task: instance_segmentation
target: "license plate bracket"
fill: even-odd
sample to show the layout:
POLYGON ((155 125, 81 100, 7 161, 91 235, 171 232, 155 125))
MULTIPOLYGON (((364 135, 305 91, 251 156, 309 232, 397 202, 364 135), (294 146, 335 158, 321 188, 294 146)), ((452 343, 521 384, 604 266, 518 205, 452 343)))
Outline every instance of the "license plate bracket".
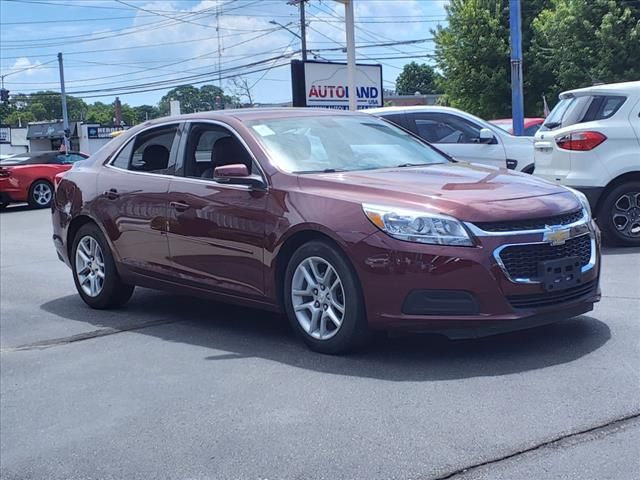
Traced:
POLYGON ((560 259, 543 261, 538 263, 538 275, 546 291, 555 291, 564 290, 582 283, 581 260, 579 256, 573 256, 560 259))

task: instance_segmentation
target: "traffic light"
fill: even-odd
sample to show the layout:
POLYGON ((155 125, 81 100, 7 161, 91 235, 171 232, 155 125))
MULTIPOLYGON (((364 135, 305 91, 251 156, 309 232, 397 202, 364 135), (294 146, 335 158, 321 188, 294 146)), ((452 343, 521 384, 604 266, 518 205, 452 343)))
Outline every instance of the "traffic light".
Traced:
POLYGON ((7 103, 9 99, 9 90, 3 88, 1 89, 0 90, 0 101, 7 103))

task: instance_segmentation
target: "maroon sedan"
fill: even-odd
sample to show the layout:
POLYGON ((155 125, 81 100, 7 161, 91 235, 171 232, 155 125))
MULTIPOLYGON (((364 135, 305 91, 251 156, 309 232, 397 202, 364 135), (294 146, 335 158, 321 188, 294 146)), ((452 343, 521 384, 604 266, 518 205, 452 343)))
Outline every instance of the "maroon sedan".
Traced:
POLYGON ((65 174, 58 185, 53 206, 54 243, 61 259, 71 267, 78 293, 89 306, 102 309, 122 306, 131 296, 136 285, 192 294, 286 313, 295 330, 314 351, 340 353, 364 341, 372 329, 440 332, 454 338, 486 335, 549 323, 588 312, 599 299, 599 235, 583 195, 531 176, 483 166, 455 162, 423 141, 383 120, 364 114, 307 109, 262 109, 198 114, 158 119, 129 130, 65 174))

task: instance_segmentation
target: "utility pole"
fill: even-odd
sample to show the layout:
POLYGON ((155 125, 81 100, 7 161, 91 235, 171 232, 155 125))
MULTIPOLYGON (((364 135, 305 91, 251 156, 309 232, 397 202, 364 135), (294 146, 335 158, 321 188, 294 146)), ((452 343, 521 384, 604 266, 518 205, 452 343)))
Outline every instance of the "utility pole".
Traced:
POLYGON ((306 33, 305 9, 305 0, 301 0, 299 4, 300 14, 300 27, 301 37, 302 57, 302 61, 307 61, 306 33))
POLYGON ((511 45, 511 77, 512 99, 512 118, 514 135, 519 136, 523 135, 524 131, 523 81, 522 74, 522 46, 521 23, 521 0, 510 0, 510 23, 511 45))
POLYGON ((219 5, 220 4, 216 3, 216 33, 217 37, 218 59, 218 86, 222 91, 221 64, 221 49, 220 26, 220 14, 219 5))
POLYGON ((353 0, 343 0, 345 7, 345 22, 347 49, 347 82, 349 94, 349 110, 353 111, 357 110, 356 72, 355 53, 354 13, 353 0))
POLYGON ((63 119, 64 136, 65 154, 68 154, 70 150, 69 140, 70 134, 69 122, 67 108, 65 88, 64 72, 63 61, 63 57, 61 51, 58 55, 59 70, 61 91, 61 96, 63 119))
POLYGON ((307 61, 306 33, 305 6, 306 0, 290 0, 286 3, 293 6, 299 6, 300 22, 300 35, 298 35, 294 32, 292 32, 287 28, 273 21, 269 23, 271 23, 279 25, 288 30, 293 34, 301 39, 301 43, 302 61, 307 61))

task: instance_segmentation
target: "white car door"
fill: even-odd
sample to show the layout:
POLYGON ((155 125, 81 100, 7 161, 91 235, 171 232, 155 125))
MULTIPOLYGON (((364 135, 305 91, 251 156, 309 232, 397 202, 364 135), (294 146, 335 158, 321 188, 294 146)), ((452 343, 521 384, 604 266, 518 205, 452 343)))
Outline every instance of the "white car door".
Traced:
POLYGON ((491 141, 482 142, 480 138, 480 130, 484 127, 467 119, 449 112, 410 112, 406 114, 410 125, 417 134, 454 158, 461 161, 480 163, 502 168, 506 168, 506 155, 504 147, 496 134, 491 141))

